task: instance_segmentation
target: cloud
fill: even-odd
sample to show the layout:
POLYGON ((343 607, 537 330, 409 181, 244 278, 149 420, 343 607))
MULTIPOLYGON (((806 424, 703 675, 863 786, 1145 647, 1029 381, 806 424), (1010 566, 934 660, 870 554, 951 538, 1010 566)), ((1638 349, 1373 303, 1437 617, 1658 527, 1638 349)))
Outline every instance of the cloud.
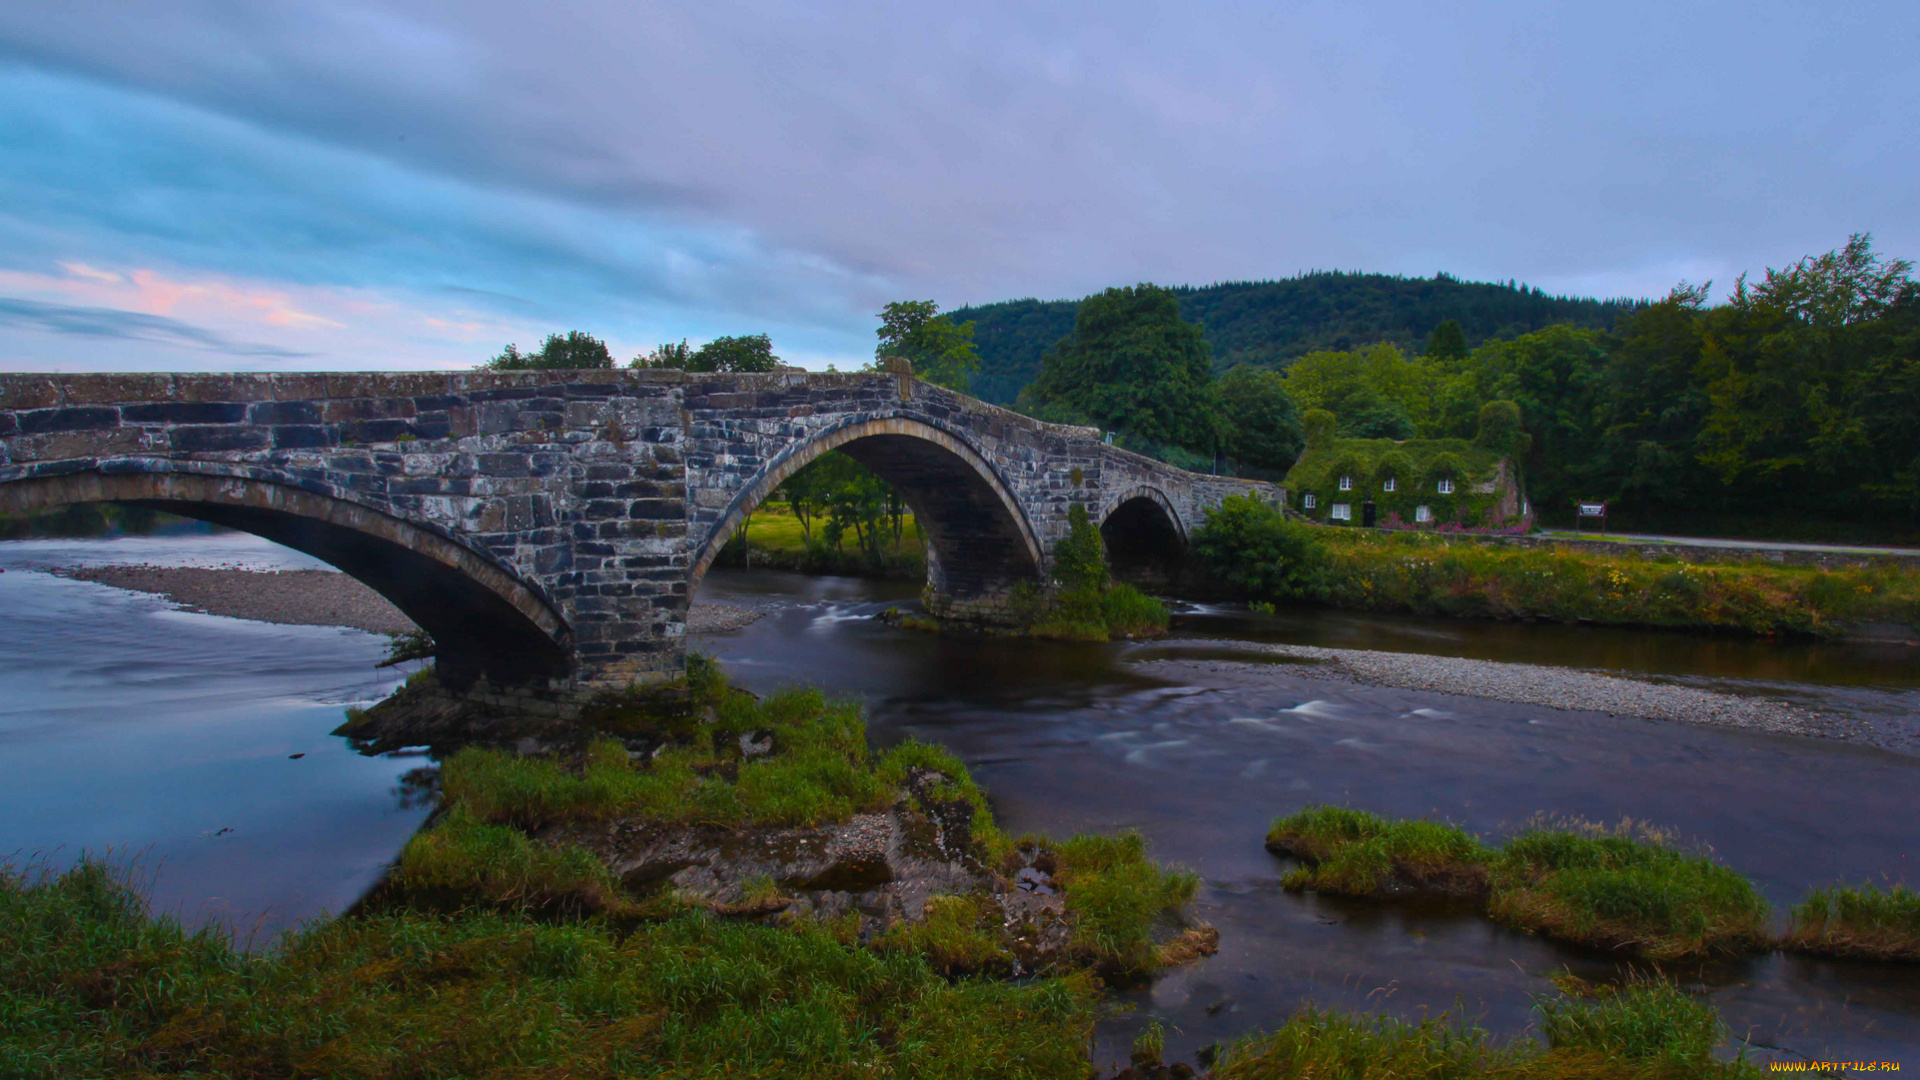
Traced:
POLYGON ((314 354, 265 345, 237 342, 202 327, 167 317, 107 308, 68 306, 0 296, 0 325, 50 333, 159 343, 217 352, 228 356, 288 360, 307 358, 314 354))
POLYGON ((932 297, 947 305, 1027 295, 1075 297, 1113 283, 1262 278, 1327 266, 1524 281, 1609 295, 1664 291, 1671 268, 1708 267, 1718 279, 1828 249, 1865 229, 1896 255, 1920 249, 1920 190, 1913 188, 1920 91, 1907 75, 1920 7, 1900 2, 1555 5, 1016 3, 905 7, 856 1, 824 7, 732 0, 690 6, 591 0, 544 13, 502 0, 203 3, 192 0, 0 5, 0 113, 0 265, 166 266, 277 284, 459 299, 530 335, 576 326, 631 343, 769 330, 786 356, 856 359, 871 349, 872 313, 888 299, 932 297))

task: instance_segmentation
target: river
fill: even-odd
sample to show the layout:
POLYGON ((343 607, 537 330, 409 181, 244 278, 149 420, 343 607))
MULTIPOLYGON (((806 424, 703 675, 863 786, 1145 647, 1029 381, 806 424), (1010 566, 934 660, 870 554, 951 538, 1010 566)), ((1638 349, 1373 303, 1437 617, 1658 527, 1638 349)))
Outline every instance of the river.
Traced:
MULTIPOLYGON (((867 700, 876 743, 916 736, 954 748, 989 790, 1002 823, 1014 831, 1142 830, 1160 858, 1198 870, 1205 882, 1195 912, 1222 930, 1222 953, 1123 996, 1134 1011, 1102 1026, 1098 1058, 1120 1061, 1137 1026, 1159 1017, 1175 1054, 1279 1023, 1301 1002, 1414 1016, 1449 1009, 1504 1035, 1526 1030, 1531 999, 1561 967, 1594 977, 1615 972, 1613 962, 1442 907, 1341 901, 1280 890, 1285 865, 1260 844, 1270 819, 1316 801, 1345 803, 1391 815, 1435 815, 1497 837, 1540 813, 1652 821, 1709 845, 1783 909, 1812 885, 1873 879, 1917 881, 1914 813, 1920 757, 1861 745, 1587 714, 1313 679, 1297 666, 1267 665, 1258 680, 1142 673, 1137 660, 1220 655, 1238 641, 1268 641, 1410 651, 1632 671, 1727 689, 1786 694, 1811 705, 1910 722, 1920 693, 1910 651, 1304 612, 1261 617, 1221 607, 1183 608, 1168 642, 1096 646, 915 634, 870 618, 917 592, 904 583, 714 571, 699 598, 747 604, 769 613, 745 630, 701 640, 739 683, 760 691, 804 681, 867 700)), ((419 758, 362 758, 328 735, 345 704, 377 699, 395 679, 371 669, 384 641, 357 631, 271 626, 176 611, 152 598, 26 570, 99 561, 296 568, 311 562, 247 536, 0 543, 0 600, 12 616, 0 630, 0 851, 50 851, 56 865, 84 847, 140 854, 159 908, 263 933, 346 905, 375 878, 426 813, 404 778, 419 758)), ((1796 1056, 1895 1060, 1920 1054, 1920 979, 1913 968, 1773 956, 1675 970, 1685 983, 1708 993, 1737 1035, 1796 1056)))

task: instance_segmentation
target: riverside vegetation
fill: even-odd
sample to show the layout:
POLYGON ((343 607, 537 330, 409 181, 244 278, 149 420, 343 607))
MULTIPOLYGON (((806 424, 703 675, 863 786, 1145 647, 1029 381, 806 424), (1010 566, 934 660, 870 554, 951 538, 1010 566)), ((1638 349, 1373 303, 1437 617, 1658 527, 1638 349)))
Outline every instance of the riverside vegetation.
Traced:
MULTIPOLYGON (((1106 563, 1104 544, 1083 503, 1070 506, 1068 534, 1055 544, 1053 574, 1058 588, 1048 592, 1023 581, 1012 590, 1017 629, 1005 632, 1044 639, 1098 642, 1161 637, 1167 632, 1172 618, 1165 605, 1128 584, 1115 582, 1106 563)), ((890 609, 880 617, 903 627, 937 632, 941 625, 935 620, 890 609)))
POLYGON ((1193 548, 1211 575, 1254 602, 1307 602, 1365 611, 1510 619, 1528 619, 1826 637, 1844 636, 1850 622, 1878 622, 1920 625, 1920 570, 1893 566, 1832 570, 1759 562, 1709 566, 1448 538, 1424 533, 1320 527, 1288 520, 1277 510, 1250 497, 1229 497, 1196 533, 1193 548))
MULTIPOLYGON (((871 752, 857 706, 800 690, 758 699, 728 686, 710 661, 694 660, 684 686, 612 695, 595 704, 573 739, 554 729, 510 739, 532 753, 469 745, 445 759, 439 807, 380 889, 345 917, 310 925, 258 953, 238 950, 218 927, 196 931, 150 914, 122 876, 93 860, 60 874, 0 871, 0 1075, 408 1078, 434 1076, 1086 1077, 1092 1027, 1107 1010, 1100 980, 1132 979, 1212 951, 1218 936, 1181 918, 1198 879, 1154 865, 1138 833, 1053 840, 1000 831, 979 788, 951 753, 917 742, 871 752), (859 865, 878 854, 892 874, 859 865), (667 874, 652 860, 668 848, 667 874)), ((1570 984, 1537 1003, 1546 1040, 1496 1044, 1477 1029, 1305 1011, 1273 1034, 1240 1040, 1214 1062, 1217 1077, 1747 1077, 1751 1067, 1712 1059, 1727 1036, 1711 1010, 1663 982, 1596 991, 1570 984)))
MULTIPOLYGON (((759 699, 728 687, 711 662, 696 660, 684 686, 607 696, 588 712, 583 733, 524 752, 468 745, 445 759, 439 809, 402 852, 389 879, 347 916, 300 930, 261 954, 238 952, 218 929, 190 932, 170 919, 150 917, 126 881, 90 860, 62 874, 0 873, 0 1075, 421 1076, 1082 1076, 1103 980, 1133 979, 1212 951, 1216 934, 1181 917, 1198 879, 1154 865, 1139 834, 1054 840, 1001 832, 968 772, 948 751, 915 741, 872 753, 858 706, 799 690, 759 699), (672 847, 664 874, 649 854, 672 847)), ((378 728, 379 706, 356 722, 378 728)))
POLYGON ((1275 820, 1266 838, 1268 849, 1301 862, 1283 879, 1286 887, 1365 897, 1450 895, 1479 901, 1493 920, 1527 931, 1653 961, 1745 953, 1775 947, 1876 960, 1920 960, 1920 897, 1900 884, 1886 889, 1871 885, 1817 890, 1793 910, 1793 927, 1777 941, 1769 930, 1771 909, 1746 879, 1702 852, 1685 850, 1670 835, 1631 821, 1612 828, 1576 820, 1536 823, 1496 848, 1454 826, 1427 820, 1391 820, 1351 808, 1317 805, 1275 820))

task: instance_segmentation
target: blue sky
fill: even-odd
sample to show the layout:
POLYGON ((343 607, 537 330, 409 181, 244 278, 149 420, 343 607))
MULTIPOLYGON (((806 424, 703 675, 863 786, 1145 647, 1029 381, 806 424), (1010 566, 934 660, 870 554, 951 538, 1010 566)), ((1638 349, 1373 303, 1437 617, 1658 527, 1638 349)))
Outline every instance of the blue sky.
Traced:
POLYGON ((1919 255, 1920 4, 1575 4, 837 4, 525 4, 77 2, 0 5, 0 368, 79 370, 430 367, 469 364, 553 330, 583 328, 610 340, 621 359, 661 341, 767 331, 785 358, 814 367, 865 360, 882 303, 928 297, 948 306, 1024 296, 1071 297, 1136 280, 1199 284, 1333 268, 1525 281, 1558 293, 1658 296, 1680 279, 1717 281, 1829 249, 1865 230, 1892 256, 1919 255))

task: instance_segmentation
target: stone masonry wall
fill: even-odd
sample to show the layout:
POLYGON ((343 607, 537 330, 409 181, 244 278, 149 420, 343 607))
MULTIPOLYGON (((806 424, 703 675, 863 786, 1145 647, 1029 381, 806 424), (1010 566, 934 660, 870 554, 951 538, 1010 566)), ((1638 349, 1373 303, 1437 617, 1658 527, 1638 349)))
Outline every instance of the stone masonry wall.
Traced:
MULTIPOLYGON (((169 474, 221 477, 255 508, 279 506, 259 490, 294 489, 315 500, 372 510, 469 551, 513 580, 517 610, 547 604, 556 617, 529 623, 564 646, 573 664, 550 689, 591 689, 671 676, 681 667, 686 610, 701 553, 724 541, 728 518, 820 447, 854 432, 868 433, 845 448, 875 469, 901 476, 950 541, 938 560, 960 593, 942 599, 954 612, 991 617, 1002 584, 1044 573, 1073 501, 1085 502, 1097 521, 1125 493, 1151 489, 1172 508, 1184 535, 1226 494, 1250 490, 1274 498, 1268 485, 1197 476, 1103 444, 1091 429, 1044 424, 929 384, 896 375, 784 373, 752 376, 692 376, 677 372, 614 371, 285 374, 0 375, 0 510, 28 510, 52 477, 169 474)), ((372 543, 420 547, 405 532, 362 525, 372 543)))

